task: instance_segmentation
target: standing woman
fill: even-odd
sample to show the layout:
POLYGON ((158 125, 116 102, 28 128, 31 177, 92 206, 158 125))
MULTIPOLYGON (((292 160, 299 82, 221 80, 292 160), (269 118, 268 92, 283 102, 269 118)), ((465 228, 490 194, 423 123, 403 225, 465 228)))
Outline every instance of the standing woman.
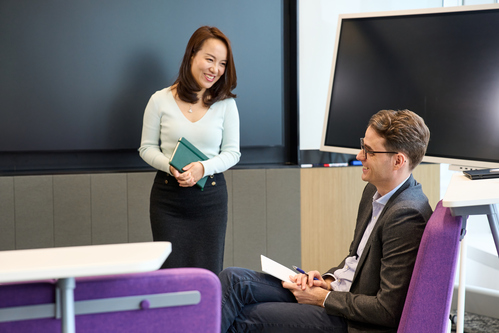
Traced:
POLYGON ((153 94, 146 107, 144 115, 141 145, 139 149, 140 155, 147 163, 158 170, 152 187, 150 201, 150 218, 154 241, 170 241, 172 245, 172 252, 161 268, 187 267, 199 267, 208 269, 217 274, 223 269, 223 257, 228 209, 228 196, 223 172, 236 164, 240 159, 239 140, 239 115, 232 91, 236 86, 237 78, 229 39, 218 28, 203 26, 194 32, 187 45, 178 76, 173 85, 153 94), (181 174, 168 163, 179 137, 184 137, 210 158, 206 161, 189 163, 181 174), (194 184, 205 176, 209 176, 203 191, 194 184))

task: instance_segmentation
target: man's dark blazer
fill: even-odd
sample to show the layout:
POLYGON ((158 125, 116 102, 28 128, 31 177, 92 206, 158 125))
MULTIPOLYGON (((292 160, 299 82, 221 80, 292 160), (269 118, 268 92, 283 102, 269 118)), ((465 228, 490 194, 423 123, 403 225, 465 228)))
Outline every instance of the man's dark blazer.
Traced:
MULTIPOLYGON (((325 302, 325 307, 328 314, 344 317, 348 323, 348 332, 396 332, 400 319, 421 238, 426 224, 432 213, 431 208, 420 184, 416 182, 412 175, 389 200, 379 217, 359 261, 349 292, 340 292, 332 291, 328 296, 325 302)), ((368 184, 365 188, 360 202, 353 242, 350 247, 348 256, 356 256, 357 249, 372 214, 372 198, 376 191, 375 186, 368 184)), ((333 273, 336 269, 344 267, 345 259, 338 266, 330 269, 327 273, 333 273)))

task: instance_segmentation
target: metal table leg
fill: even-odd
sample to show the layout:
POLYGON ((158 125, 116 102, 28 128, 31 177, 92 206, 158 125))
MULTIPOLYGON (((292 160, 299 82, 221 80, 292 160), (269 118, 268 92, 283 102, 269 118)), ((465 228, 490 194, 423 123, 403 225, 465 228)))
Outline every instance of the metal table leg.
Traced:
POLYGON ((457 318, 456 333, 464 333, 464 317, 465 303, 466 281, 466 268, 467 246, 467 241, 465 236, 461 241, 460 251, 461 250, 460 256, 459 279, 458 294, 457 301, 458 305, 457 314, 457 318))
POLYGON ((60 297, 61 323, 62 333, 75 333, 75 309, 74 298, 75 278, 64 278, 58 280, 57 285, 60 291, 60 297))
POLYGON ((497 204, 495 205, 490 205, 490 210, 487 216, 492 235, 494 239, 495 244, 498 255, 499 257, 499 219, 498 206, 497 204))

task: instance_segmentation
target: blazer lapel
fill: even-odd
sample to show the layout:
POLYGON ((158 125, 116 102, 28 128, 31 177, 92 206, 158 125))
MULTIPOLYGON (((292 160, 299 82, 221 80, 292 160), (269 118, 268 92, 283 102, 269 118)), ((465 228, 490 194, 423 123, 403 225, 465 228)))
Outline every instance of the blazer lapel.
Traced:
MULTIPOLYGON (((387 210, 400 193, 409 187, 414 182, 412 174, 407 180, 392 196, 388 201, 383 209, 373 230, 367 242, 363 252, 359 260, 353 279, 352 283, 354 282, 357 275, 361 270, 364 263, 369 253, 373 239, 374 235, 377 233, 377 229, 381 227, 383 223, 382 223, 384 215, 387 210)), ((368 218, 362 228, 362 232, 360 236, 356 235, 355 244, 355 254, 362 238, 363 234, 366 229, 367 225, 371 219, 372 211, 372 204, 370 210, 368 218)))

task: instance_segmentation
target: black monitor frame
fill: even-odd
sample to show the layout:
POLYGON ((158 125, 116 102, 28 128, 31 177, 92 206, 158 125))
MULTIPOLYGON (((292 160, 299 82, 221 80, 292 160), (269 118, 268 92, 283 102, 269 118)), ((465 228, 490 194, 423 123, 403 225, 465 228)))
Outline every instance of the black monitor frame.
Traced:
POLYGON ((499 4, 491 5, 469 6, 341 15, 339 19, 321 147, 321 151, 356 155, 359 150, 359 138, 363 136, 370 116, 382 109, 410 109, 423 117, 428 125, 432 134, 427 153, 423 161, 427 162, 452 164, 456 169, 499 168, 499 137, 496 133, 499 122, 499 97, 493 87, 499 86, 499 73, 495 54, 499 53, 499 42, 490 35, 499 28, 499 4), (472 51, 468 45, 475 42, 480 43, 483 47, 474 46, 472 51), (468 78, 457 83, 454 78, 468 78), (488 53, 480 54, 486 45, 488 53), (473 52, 468 60, 466 52, 473 52), (449 45, 450 52, 443 48, 449 45), (491 67, 485 68, 485 62, 491 67))

